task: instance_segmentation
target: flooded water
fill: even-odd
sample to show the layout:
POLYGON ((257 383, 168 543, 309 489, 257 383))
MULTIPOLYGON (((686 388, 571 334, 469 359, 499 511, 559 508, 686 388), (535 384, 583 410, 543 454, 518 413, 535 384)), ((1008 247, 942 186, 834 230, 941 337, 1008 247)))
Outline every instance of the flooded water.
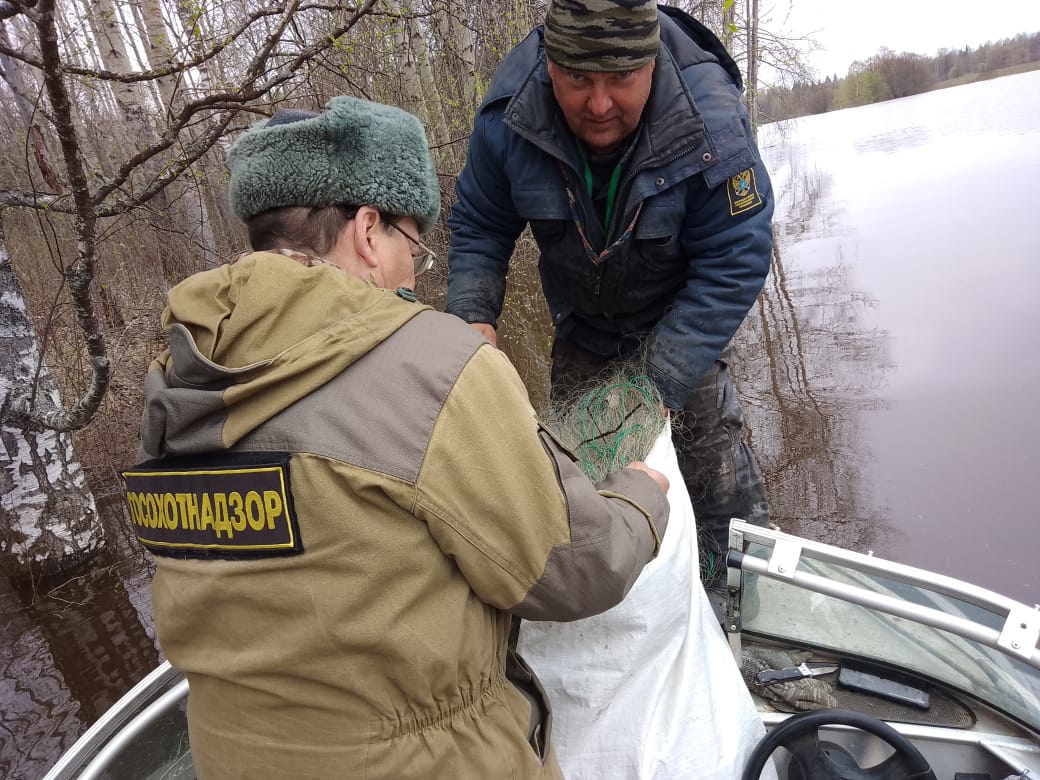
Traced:
MULTIPOLYGON (((1033 300, 1040 272, 1040 73, 1031 73, 764 128, 761 141, 778 190, 778 249, 772 276, 739 337, 738 376, 752 439, 766 475, 774 518, 788 531, 948 573, 1032 603, 1040 600, 1040 529, 1030 497, 1040 478, 1035 451, 1040 419, 1032 405, 1040 375, 1040 309, 1033 300)), ((0 579, 0 778, 34 780, 111 704, 159 661, 148 601, 149 561, 117 532, 113 549, 91 569, 66 582, 16 589, 0 579)))
POLYGON ((1040 477, 1040 415, 1035 404, 1040 377, 1040 158, 1040 71, 765 127, 760 141, 778 191, 778 251, 772 276, 741 337, 742 383, 754 445, 766 471, 773 510, 783 528, 964 579, 1032 604, 1040 601, 1040 528, 1032 498, 1040 477))
POLYGON ((37 780, 56 758, 128 689, 156 666, 160 655, 154 639, 148 591, 150 564, 144 552, 132 546, 121 528, 109 528, 110 548, 94 560, 90 568, 74 574, 72 578, 16 587, 0 577, 0 777, 9 780, 37 780))

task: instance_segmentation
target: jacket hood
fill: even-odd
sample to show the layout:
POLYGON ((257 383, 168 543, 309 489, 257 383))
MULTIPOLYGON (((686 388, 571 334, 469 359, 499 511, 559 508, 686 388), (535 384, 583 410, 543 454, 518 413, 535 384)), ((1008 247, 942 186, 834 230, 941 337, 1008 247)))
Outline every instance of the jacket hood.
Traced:
MULTIPOLYGON (((702 172, 709 186, 715 188, 732 176, 755 165, 757 158, 748 148, 748 129, 743 122, 746 112, 740 104, 741 83, 739 70, 716 36, 682 11, 661 6, 659 15, 661 42, 650 93, 632 157, 639 160, 644 181, 635 183, 637 201, 661 190, 655 180, 676 181, 702 172)), ((577 146, 558 107, 547 72, 542 29, 538 27, 506 56, 494 76, 477 115, 500 112, 502 124, 546 153, 578 171, 582 170, 577 146)))
MULTIPOLYGON (((709 152, 705 162, 714 158, 714 150, 706 137, 703 119, 681 74, 684 69, 703 64, 718 65, 717 57, 699 46, 667 15, 660 17, 661 42, 639 143, 635 156, 655 164, 694 151, 696 159, 709 152)), ((572 136, 556 103, 547 71, 542 28, 537 28, 510 53, 496 72, 482 106, 482 111, 501 100, 510 100, 504 110, 504 124, 549 153, 574 165, 578 157, 572 136)))
POLYGON ((235 263, 192 276, 171 289, 161 323, 168 332, 169 348, 151 363, 145 385, 145 410, 142 422, 142 458, 204 452, 233 446, 241 437, 339 374, 386 339, 411 317, 429 307, 404 300, 393 291, 376 288, 332 266, 320 265, 309 268, 279 254, 260 252, 244 256, 235 263))

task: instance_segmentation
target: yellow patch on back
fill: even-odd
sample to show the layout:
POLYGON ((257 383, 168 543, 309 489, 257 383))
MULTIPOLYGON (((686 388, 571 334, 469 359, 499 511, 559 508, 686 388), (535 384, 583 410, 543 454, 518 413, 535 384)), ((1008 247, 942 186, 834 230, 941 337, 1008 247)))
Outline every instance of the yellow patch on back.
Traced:
POLYGON ((729 200, 731 217, 738 215, 762 204, 762 199, 757 190, 757 186, 754 169, 747 169, 730 178, 727 185, 727 193, 729 200))
POLYGON ((180 557, 210 558, 299 554, 303 550, 289 483, 289 453, 228 453, 219 464, 220 456, 209 457, 210 464, 192 463, 190 458, 179 458, 175 466, 160 461, 151 461, 122 474, 126 487, 126 498, 136 536, 153 554, 180 557))

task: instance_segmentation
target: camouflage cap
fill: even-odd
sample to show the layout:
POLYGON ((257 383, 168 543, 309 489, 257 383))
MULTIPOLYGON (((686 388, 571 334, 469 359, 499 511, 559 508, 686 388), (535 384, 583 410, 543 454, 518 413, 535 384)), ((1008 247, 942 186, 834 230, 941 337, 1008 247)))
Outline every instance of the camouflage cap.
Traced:
POLYGON ((654 0, 550 0, 544 28, 544 45, 548 57, 557 64, 569 69, 600 72, 617 72, 638 69, 657 57, 659 45, 658 9, 654 0))

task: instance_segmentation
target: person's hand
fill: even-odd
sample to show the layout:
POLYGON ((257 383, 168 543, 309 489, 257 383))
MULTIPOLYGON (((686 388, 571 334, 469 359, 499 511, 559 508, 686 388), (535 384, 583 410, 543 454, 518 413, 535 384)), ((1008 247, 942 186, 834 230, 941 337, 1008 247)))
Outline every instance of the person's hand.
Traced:
POLYGON ((669 487, 669 480, 664 474, 651 468, 641 461, 633 461, 625 467, 642 471, 652 478, 661 488, 666 494, 669 487))
POLYGON ((488 323, 469 323, 471 327, 475 329, 483 335, 493 346, 497 347, 497 334, 495 328, 488 323))

